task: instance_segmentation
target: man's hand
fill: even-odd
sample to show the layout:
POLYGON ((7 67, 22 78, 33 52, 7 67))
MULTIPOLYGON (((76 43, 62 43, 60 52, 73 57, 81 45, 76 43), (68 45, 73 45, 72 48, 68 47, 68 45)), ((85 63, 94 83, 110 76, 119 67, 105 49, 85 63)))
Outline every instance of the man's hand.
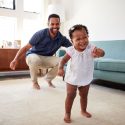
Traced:
POLYGON ((12 70, 16 70, 15 69, 21 57, 26 54, 27 50, 28 50, 33 46, 29 43, 27 44, 18 51, 15 57, 11 63, 10 62, 10 67, 12 70))
POLYGON ((16 61, 18 60, 13 60, 10 64, 10 68, 13 70, 15 70, 16 67, 18 62, 16 61))

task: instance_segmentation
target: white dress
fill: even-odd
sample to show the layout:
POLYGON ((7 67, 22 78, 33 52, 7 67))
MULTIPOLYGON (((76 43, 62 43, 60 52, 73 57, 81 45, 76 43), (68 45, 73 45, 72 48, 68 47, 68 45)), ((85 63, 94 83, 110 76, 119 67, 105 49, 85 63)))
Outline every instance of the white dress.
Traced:
POLYGON ((94 63, 94 58, 92 56, 92 52, 95 47, 96 46, 94 46, 90 44, 89 44, 83 52, 80 52, 76 50, 73 46, 67 48, 66 53, 67 51, 67 53, 71 58, 68 62, 66 70, 65 81, 65 82, 73 85, 84 86, 90 84, 90 83, 93 79, 94 63))

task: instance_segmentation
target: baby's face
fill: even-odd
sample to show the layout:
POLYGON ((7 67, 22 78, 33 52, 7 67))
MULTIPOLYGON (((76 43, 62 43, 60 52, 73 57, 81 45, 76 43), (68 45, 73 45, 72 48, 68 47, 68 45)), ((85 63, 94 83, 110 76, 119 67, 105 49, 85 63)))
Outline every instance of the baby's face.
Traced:
POLYGON ((88 37, 88 33, 87 35, 86 31, 82 30, 77 30, 73 32, 72 37, 72 41, 75 48, 77 50, 81 52, 86 49, 87 46, 89 42, 88 37))

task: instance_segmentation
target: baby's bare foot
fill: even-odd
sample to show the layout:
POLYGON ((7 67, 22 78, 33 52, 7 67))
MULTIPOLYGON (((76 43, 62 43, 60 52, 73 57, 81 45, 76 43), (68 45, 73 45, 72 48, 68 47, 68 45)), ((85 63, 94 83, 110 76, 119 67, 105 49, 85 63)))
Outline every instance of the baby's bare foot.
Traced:
POLYGON ((71 123, 70 114, 68 113, 66 113, 64 119, 65 122, 67 123, 71 123))
POLYGON ((33 88, 39 90, 40 88, 39 84, 37 83, 33 83, 33 88))
POLYGON ((92 116, 90 113, 86 111, 86 112, 81 111, 81 114, 86 117, 89 118, 93 117, 92 116))

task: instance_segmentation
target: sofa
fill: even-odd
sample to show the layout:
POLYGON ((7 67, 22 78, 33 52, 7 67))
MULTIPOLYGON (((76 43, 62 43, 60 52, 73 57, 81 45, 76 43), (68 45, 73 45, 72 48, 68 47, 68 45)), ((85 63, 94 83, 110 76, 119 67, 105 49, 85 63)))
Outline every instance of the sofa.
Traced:
MULTIPOLYGON (((125 40, 110 40, 106 41, 91 41, 89 42, 100 48, 104 49, 105 53, 105 56, 100 58, 96 58, 94 62, 94 79, 97 80, 95 79, 103 80, 115 83, 125 84, 125 40)), ((57 53, 57 56, 63 56, 65 54, 65 50, 59 49, 57 53)))
POLYGON ((108 81, 115 83, 125 84, 125 40, 111 40, 107 41, 92 41, 90 42, 100 48, 104 49, 105 53, 105 56, 104 57, 95 59, 94 64, 94 79, 98 79, 108 81))

